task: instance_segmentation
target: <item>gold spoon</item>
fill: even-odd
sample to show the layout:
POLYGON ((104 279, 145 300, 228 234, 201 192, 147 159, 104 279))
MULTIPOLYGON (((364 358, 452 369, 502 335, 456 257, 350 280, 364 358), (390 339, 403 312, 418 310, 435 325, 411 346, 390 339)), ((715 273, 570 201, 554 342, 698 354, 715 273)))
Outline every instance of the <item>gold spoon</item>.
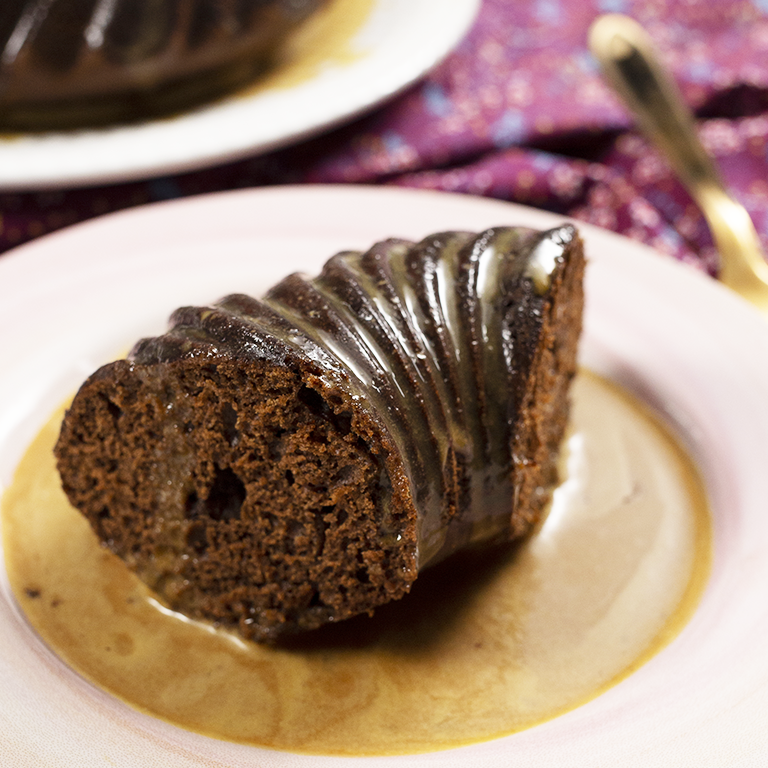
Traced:
POLYGON ((717 169, 698 138, 692 116, 675 84, 660 63, 650 38, 641 26, 631 18, 616 14, 600 16, 593 24, 589 34, 590 49, 599 62, 608 81, 635 115, 642 130, 666 155, 673 168, 703 212, 720 255, 720 280, 768 315, 768 269, 757 233, 746 209, 727 192, 717 169))

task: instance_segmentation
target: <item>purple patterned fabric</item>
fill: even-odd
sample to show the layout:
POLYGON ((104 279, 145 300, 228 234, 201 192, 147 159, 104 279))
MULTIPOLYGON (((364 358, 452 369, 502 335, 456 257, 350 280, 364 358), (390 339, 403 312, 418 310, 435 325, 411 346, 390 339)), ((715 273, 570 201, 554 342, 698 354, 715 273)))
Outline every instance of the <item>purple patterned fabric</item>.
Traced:
POLYGON ((628 13, 645 25, 699 117, 702 140, 715 156, 729 186, 747 207, 768 245, 768 0, 528 0, 486 0, 475 25, 460 47, 424 80, 380 109, 341 129, 271 154, 193 173, 107 187, 42 193, 0 194, 0 251, 68 224, 106 212, 156 200, 227 189, 282 183, 381 183, 484 195, 549 209, 626 234, 715 274, 718 261, 704 220, 660 157, 632 129, 631 120, 604 84, 586 47, 587 29, 596 16, 605 12, 628 13))

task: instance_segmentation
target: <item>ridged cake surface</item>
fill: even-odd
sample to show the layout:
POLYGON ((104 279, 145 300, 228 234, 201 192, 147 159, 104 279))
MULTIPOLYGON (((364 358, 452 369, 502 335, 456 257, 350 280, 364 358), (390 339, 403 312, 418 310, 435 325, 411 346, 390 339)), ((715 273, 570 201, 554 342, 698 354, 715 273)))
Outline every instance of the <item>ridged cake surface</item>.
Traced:
POLYGON ((365 251, 336 254, 315 278, 291 274, 260 299, 233 294, 210 306, 177 309, 166 334, 139 342, 127 360, 106 365, 83 385, 65 419, 56 452, 64 487, 74 505, 87 516, 99 537, 128 563, 172 608, 237 629, 247 637, 264 640, 364 612, 407 593, 420 570, 467 546, 510 540, 525 534, 539 518, 556 478, 556 459, 568 414, 568 388, 575 371, 582 310, 583 251, 574 227, 568 225, 546 232, 505 226, 479 233, 441 232, 416 243, 391 238, 365 251))

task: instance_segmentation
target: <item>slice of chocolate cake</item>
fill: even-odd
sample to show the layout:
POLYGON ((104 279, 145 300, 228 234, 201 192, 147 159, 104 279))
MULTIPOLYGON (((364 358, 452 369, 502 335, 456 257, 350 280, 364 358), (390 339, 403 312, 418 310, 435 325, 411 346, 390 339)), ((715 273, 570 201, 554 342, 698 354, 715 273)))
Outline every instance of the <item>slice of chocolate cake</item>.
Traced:
POLYGON ((291 274, 260 300, 233 294, 210 306, 177 309, 166 335, 140 341, 127 359, 104 366, 84 383, 66 415, 56 450, 64 490, 107 546, 118 555, 172 608, 264 641, 359 614, 407 593, 420 570, 469 545, 515 539, 529 531, 540 515, 556 479, 556 458, 568 416, 568 388, 575 371, 582 312, 583 249, 574 227, 568 225, 546 232, 504 226, 476 234, 453 232, 431 235, 417 244, 395 239, 378 243, 365 253, 345 252, 331 258, 316 279, 291 274))

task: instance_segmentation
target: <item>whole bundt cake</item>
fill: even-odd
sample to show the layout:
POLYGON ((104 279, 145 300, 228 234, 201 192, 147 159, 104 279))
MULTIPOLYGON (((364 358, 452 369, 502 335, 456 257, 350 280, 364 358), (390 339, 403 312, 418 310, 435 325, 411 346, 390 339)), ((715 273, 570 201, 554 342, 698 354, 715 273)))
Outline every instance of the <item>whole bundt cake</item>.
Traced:
POLYGON ((503 226, 476 234, 453 232, 435 234, 417 243, 394 239, 378 243, 366 252, 344 252, 332 257, 314 280, 294 273, 276 285, 261 300, 233 294, 210 306, 177 309, 165 335, 140 341, 127 359, 105 365, 84 383, 65 416, 56 452, 64 490, 106 545, 117 554, 172 608, 264 641, 366 612, 409 591, 420 570, 469 545, 511 540, 528 532, 541 514, 556 478, 556 459, 568 416, 568 389, 575 371, 582 312, 583 247, 574 227, 567 225, 545 232, 503 226))
POLYGON ((0 7, 0 128, 22 130, 60 128, 113 122, 171 113, 228 92, 252 80, 292 29, 322 4, 325 0, 3 0, 0 7))

